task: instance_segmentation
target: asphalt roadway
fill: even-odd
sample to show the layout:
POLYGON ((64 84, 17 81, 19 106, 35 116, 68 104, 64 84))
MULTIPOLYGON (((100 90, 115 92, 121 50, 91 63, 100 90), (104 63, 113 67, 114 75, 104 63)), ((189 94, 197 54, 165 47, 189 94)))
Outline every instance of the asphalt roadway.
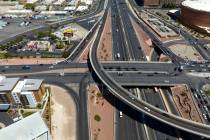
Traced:
MULTIPOLYGON (((149 115, 158 120, 166 123, 172 126, 174 126, 174 125, 180 129, 198 134, 198 135, 202 134, 203 136, 208 137, 208 127, 206 126, 197 125, 182 119, 174 116, 175 115, 168 114, 159 109, 155 108, 152 106, 144 102, 141 102, 137 100, 133 101, 133 99, 128 97, 129 93, 122 88, 114 81, 113 81, 111 77, 105 73, 102 67, 98 62, 96 56, 97 45, 99 41, 99 37, 95 40, 94 46, 90 48, 89 59, 90 57, 91 66, 92 64, 94 70, 99 77, 103 82, 112 92, 114 94, 123 100, 127 103, 131 105, 130 103, 132 103, 132 106, 140 111, 142 111, 146 114, 149 115), (143 109, 146 105, 147 106, 151 109, 149 112, 149 113, 143 109), (120 94, 120 95, 118 94, 119 92, 120 94), (190 123, 190 125, 187 124, 190 123)), ((99 28, 100 32, 102 32, 102 27, 99 28)), ((101 33, 99 33, 99 35, 100 37, 101 33)))
MULTIPOLYGON (((88 83, 92 81, 87 75, 86 73, 70 73, 66 74, 63 77, 53 73, 54 74, 48 74, 32 75, 28 77, 33 78, 44 78, 46 83, 57 84, 58 86, 61 82, 63 86, 63 87, 67 89, 68 89, 69 93, 73 93, 74 91, 68 87, 63 85, 69 83, 76 83, 80 82, 80 86, 79 97, 73 97, 75 100, 76 106, 80 106, 77 108, 79 116, 77 121, 78 123, 78 127, 82 127, 79 131, 84 135, 78 135, 79 139, 87 139, 88 137, 88 132, 87 115, 86 96, 84 95, 85 91, 84 90, 88 83)), ((126 139, 132 140, 141 139, 145 139, 145 131, 140 122, 130 119, 129 113, 125 113, 124 117, 120 120, 124 123, 119 123, 118 130, 123 130, 117 133, 118 135, 118 137, 122 137, 126 139), (133 131, 131 130, 137 131, 128 134, 127 135, 128 131, 133 131), (141 132, 141 134, 138 133, 141 132), (127 129, 122 129, 125 128, 127 129)), ((133 77, 135 77, 140 74, 142 78, 141 80, 142 82, 146 82, 146 84, 149 84, 150 80, 156 79, 152 76, 148 76, 147 74, 137 73, 136 70, 132 70, 134 66, 129 66, 125 66, 119 69, 125 69, 125 73, 123 70, 123 75, 121 78, 116 71, 117 71, 119 66, 115 67, 116 64, 112 64, 115 66, 107 66, 110 67, 114 67, 110 70, 114 72, 109 73, 111 76, 116 77, 117 82, 118 82, 118 78, 121 83, 123 86, 122 77, 127 80, 126 76, 131 77, 129 83, 128 79, 127 84, 133 82, 133 77), (143 79, 148 79, 148 81, 143 81, 142 80, 143 79), (147 77, 151 77, 151 79, 149 78, 147 77)), ((33 68, 33 72, 35 70, 40 71, 40 68, 49 70, 49 65, 45 66, 35 66, 38 68, 33 68)), ((67 67, 73 67, 71 68, 79 67, 77 68, 82 67, 86 68, 87 67, 83 64, 72 64, 74 65, 68 64, 71 65, 67 67)), ((156 134, 156 136, 153 136, 158 140, 166 139, 168 138, 164 136, 166 135, 160 136, 163 134, 156 134)), ((13 66, 12 66, 6 71, 8 72, 12 71, 16 70, 16 66, 15 65, 13 70, 13 66)), ((153 98, 146 97, 146 98, 149 102, 154 103, 157 101, 151 100, 153 101, 149 101, 153 98)), ((140 69, 142 68, 141 64, 137 66, 140 68, 136 68, 136 64, 135 65, 135 69, 140 69)), ((59 66, 62 70, 65 66, 56 65, 55 67, 59 66)), ((22 66, 18 66, 21 73, 22 70, 23 72, 22 66)), ((163 75, 159 76, 164 78, 168 76, 164 76, 163 75)), ((145 120, 151 122, 149 118, 145 120)), ((158 107, 163 108, 162 104, 158 107)), ((144 119, 144 115, 142 113, 141 118, 143 117, 144 119)), ((154 76, 158 78, 160 78, 158 76, 154 76)), ((171 81, 174 81, 173 77, 171 81)), ((145 93, 145 90, 141 91, 145 93)), ((147 70, 144 67, 145 71, 147 70)), ((136 80, 137 84, 138 80, 136 80)), ((154 133, 158 133, 160 132, 156 132, 154 133)), ((27 70, 23 71, 26 72, 27 70)), ((182 76, 180 79, 183 78, 182 76)), ((126 112, 125 109, 124 112, 126 112)), ((106 68, 109 69, 111 68, 106 68)), ((152 133, 151 136, 153 135, 152 133)))

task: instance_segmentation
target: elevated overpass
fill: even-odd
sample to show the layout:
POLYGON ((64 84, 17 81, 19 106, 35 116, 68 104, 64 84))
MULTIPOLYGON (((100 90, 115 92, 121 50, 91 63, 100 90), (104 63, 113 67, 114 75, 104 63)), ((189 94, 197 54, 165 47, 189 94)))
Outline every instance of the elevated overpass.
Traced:
MULTIPOLYGON (((210 126, 203 124, 191 121, 177 116, 164 111, 151 105, 144 101, 138 99, 130 93, 120 85, 108 74, 100 63, 97 58, 97 48, 103 28, 103 23, 99 28, 99 33, 95 41, 93 46, 91 46, 89 54, 89 57, 90 63, 94 71, 100 80, 108 87, 112 94, 121 100, 125 103, 129 105, 136 110, 144 113, 149 116, 153 118, 169 125, 190 133, 192 133, 203 137, 210 138, 210 126)), ((103 20, 103 22, 106 18, 106 15, 105 13, 103 20)))

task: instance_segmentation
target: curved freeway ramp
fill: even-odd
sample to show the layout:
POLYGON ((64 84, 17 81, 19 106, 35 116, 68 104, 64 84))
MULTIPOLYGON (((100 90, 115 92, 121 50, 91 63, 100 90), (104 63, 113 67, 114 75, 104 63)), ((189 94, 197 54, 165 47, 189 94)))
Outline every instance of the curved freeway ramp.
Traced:
POLYGON ((210 126, 203 124, 191 121, 172 114, 171 114, 160 109, 155 107, 148 103, 142 100, 140 100, 118 84, 115 80, 113 80, 110 76, 104 69, 100 62, 98 61, 97 56, 97 49, 103 28, 104 21, 106 20, 106 15, 105 13, 102 20, 102 24, 99 25, 99 32, 93 46, 91 46, 89 54, 90 63, 94 71, 99 78, 110 90, 114 96, 115 96, 136 110, 144 113, 152 118, 184 131, 198 135, 203 137, 210 138, 210 126))

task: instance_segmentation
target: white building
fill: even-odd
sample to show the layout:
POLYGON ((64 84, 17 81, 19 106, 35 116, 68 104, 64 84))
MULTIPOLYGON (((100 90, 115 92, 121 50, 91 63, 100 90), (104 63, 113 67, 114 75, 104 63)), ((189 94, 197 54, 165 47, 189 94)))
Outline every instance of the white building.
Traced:
POLYGON ((92 5, 93 1, 94 0, 81 0, 81 2, 86 4, 87 5, 92 5))
POLYGON ((64 11, 69 11, 70 12, 75 11, 76 7, 74 6, 68 6, 64 8, 64 11))
POLYGON ((33 15, 33 11, 31 10, 21 9, 23 10, 9 10, 5 12, 5 15, 16 16, 29 16, 33 15))
POLYGON ((45 5, 39 5, 35 7, 35 11, 46 11, 47 10, 47 6, 45 5))
POLYGON ((83 5, 79 6, 78 7, 76 10, 78 12, 82 12, 88 9, 88 6, 81 6, 83 5))
POLYGON ((37 93, 38 96, 37 90, 38 92, 41 88, 41 87, 43 80, 33 79, 26 79, 22 80, 18 81, 18 82, 12 91, 11 94, 15 102, 15 103, 20 104, 26 105, 32 108, 36 107, 39 101, 40 102, 41 100, 41 95, 37 97, 37 100, 36 97, 35 97, 37 93))
POLYGON ((41 117, 40 113, 38 112, 37 112, 21 120, 6 127, 2 129, 0 129, 0 138, 3 140, 51 140, 51 136, 48 128, 45 123, 41 117))
POLYGON ((34 4, 35 3, 39 1, 37 0, 27 0, 26 3, 34 4))
POLYGON ((41 10, 40 15, 67 15, 69 13, 66 11, 42 11, 41 10))

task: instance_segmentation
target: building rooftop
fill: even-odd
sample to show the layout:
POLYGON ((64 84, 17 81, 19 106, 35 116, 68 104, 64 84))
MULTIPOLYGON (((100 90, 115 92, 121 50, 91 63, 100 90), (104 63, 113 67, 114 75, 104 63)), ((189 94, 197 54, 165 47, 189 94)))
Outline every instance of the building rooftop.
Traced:
POLYGON ((43 15, 47 15, 45 14, 50 15, 63 14, 67 14, 69 12, 65 11, 41 11, 40 14, 43 15))
POLYGON ((22 81, 18 81, 18 82, 12 91, 14 93, 19 93, 23 90, 22 89, 26 82, 26 80, 20 80, 22 81))
POLYGON ((0 130, 0 137, 1 139, 10 140, 18 140, 16 139, 25 140, 30 140, 34 139, 41 140, 51 140, 50 136, 49 131, 46 125, 41 117, 39 112, 37 112, 27 117, 0 130))
POLYGON ((30 14, 34 12, 32 10, 28 10, 24 9, 22 10, 9 10, 5 13, 10 14, 30 14))
POLYGON ((23 86, 22 91, 35 91, 39 89, 43 81, 41 78, 41 80, 39 79, 26 79, 25 85, 23 86))
POLYGON ((18 81, 20 79, 18 78, 0 78, 0 92, 9 91, 11 91, 14 87, 18 81))
POLYGON ((13 123, 12 117, 11 119, 10 116, 5 112, 0 112, 0 123, 2 123, 6 126, 7 126, 13 123))
POLYGON ((210 0, 186 0, 182 2, 182 5, 190 8, 202 11, 209 12, 210 12, 210 0))

